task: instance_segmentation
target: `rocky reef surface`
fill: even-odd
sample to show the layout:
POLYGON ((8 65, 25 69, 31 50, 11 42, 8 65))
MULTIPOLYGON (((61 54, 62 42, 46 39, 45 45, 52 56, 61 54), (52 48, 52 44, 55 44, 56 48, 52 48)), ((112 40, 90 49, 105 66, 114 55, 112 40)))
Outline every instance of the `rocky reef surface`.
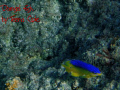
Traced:
POLYGON ((119 0, 1 0, 0 3, 0 90, 119 90, 120 88, 120 27, 120 4, 119 0), (80 78, 73 77, 65 71, 61 64, 68 59, 78 59, 86 62, 98 67, 103 74, 102 76, 87 79, 78 77, 80 78))

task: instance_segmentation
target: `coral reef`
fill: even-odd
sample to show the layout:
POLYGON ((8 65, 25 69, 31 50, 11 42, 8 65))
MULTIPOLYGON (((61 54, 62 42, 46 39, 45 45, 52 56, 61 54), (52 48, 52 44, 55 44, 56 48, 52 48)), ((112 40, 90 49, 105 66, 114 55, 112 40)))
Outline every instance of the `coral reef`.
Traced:
POLYGON ((116 90, 120 90, 120 78, 119 80, 120 72, 120 37, 120 13, 119 8, 120 10, 120 5, 119 0, 18 0, 1 0, 0 5, 6 5, 9 7, 20 7, 21 10, 16 12, 12 10, 13 11, 3 11, 5 7, 0 6, 0 89, 3 90, 63 90, 116 90), (98 67, 103 74, 101 77, 96 77, 88 79, 78 78, 73 77, 69 75, 61 65, 66 59, 78 59, 86 62, 98 67), (41 22, 28 22, 28 16, 39 18, 41 22), (24 18, 24 22, 11 22, 11 15, 15 18, 24 18), (29 13, 23 9, 27 5, 33 9, 29 13), (8 19, 6 22, 2 20, 4 18, 8 19))
POLYGON ((6 87, 5 90, 12 90, 21 89, 22 90, 24 85, 23 84, 19 77, 15 77, 13 80, 9 80, 5 83, 6 87))

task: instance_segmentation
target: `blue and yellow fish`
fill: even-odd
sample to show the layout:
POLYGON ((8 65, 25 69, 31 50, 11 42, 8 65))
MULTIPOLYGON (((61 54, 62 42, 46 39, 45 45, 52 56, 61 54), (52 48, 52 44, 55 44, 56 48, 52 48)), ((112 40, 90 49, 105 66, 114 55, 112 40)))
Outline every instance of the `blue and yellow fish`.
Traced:
POLYGON ((64 67, 65 67, 67 72, 70 73, 71 73, 72 76, 77 77, 89 78, 97 76, 101 76, 102 74, 98 68, 90 64, 88 64, 82 61, 78 60, 69 60, 71 61, 67 61, 63 64, 61 65, 64 67))

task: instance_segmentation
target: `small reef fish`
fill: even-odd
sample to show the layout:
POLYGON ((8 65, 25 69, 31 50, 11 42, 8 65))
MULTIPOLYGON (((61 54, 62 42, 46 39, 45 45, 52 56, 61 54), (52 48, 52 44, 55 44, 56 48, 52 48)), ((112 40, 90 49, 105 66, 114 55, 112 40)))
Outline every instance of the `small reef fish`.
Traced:
POLYGON ((89 78, 97 76, 101 76, 102 74, 98 68, 90 64, 88 64, 82 61, 78 60, 68 60, 70 61, 66 61, 63 65, 62 63, 63 68, 64 66, 66 70, 69 74, 70 72, 72 76, 76 77, 89 78))

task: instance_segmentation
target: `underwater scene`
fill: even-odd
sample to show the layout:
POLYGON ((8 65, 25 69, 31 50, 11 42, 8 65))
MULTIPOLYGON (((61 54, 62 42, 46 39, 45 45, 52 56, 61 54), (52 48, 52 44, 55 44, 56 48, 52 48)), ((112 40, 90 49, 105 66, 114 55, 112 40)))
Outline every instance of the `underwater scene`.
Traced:
POLYGON ((0 90, 120 90, 120 0, 0 0, 0 90))

